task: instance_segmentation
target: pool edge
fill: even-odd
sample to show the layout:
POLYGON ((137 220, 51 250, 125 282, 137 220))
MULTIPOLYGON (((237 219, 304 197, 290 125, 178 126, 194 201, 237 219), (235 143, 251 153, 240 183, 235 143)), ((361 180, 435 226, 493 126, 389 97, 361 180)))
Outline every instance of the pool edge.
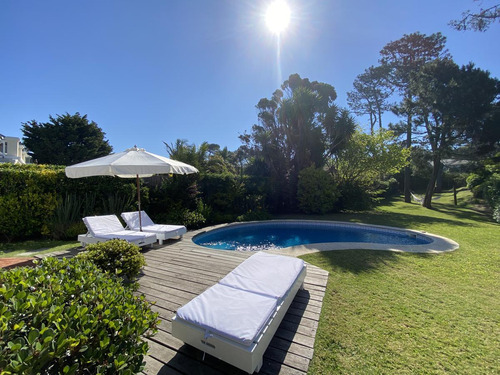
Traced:
MULTIPOLYGON (((402 245, 352 242, 335 242, 308 244, 276 249, 269 249, 264 251, 278 253, 284 255, 296 256, 323 251, 352 250, 359 249, 426 254, 440 254, 454 251, 459 248, 459 244, 451 239, 424 231, 373 224, 357 223, 341 221, 321 220, 297 220, 289 219, 283 220, 271 220, 240 222, 226 223, 203 228, 199 230, 189 232, 185 234, 186 239, 190 240, 194 245, 204 249, 210 249, 210 248, 198 245, 192 240, 195 236, 212 230, 234 226, 253 224, 272 223, 298 223, 302 222, 313 223, 328 223, 342 225, 383 229, 408 233, 408 232, 432 238, 433 242, 429 244, 413 245, 402 245)), ((217 249, 212 249, 216 251, 222 251, 217 249)))

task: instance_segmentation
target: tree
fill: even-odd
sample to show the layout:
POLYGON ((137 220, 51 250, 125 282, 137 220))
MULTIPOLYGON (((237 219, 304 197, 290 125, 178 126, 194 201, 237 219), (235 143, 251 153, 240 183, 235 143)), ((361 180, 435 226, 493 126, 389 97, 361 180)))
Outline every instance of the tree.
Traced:
POLYGON ((422 67, 417 73, 412 74, 411 89, 415 96, 415 102, 416 124, 425 128, 428 147, 432 150, 433 169, 422 205, 428 208, 432 208, 431 201, 442 158, 448 154, 453 149, 461 146, 474 139, 481 137, 482 130, 490 126, 489 117, 500 92, 500 84, 498 80, 491 78, 489 72, 476 68, 471 63, 461 68, 449 59, 432 61, 422 67))
MULTIPOLYGON (((381 57, 380 62, 390 69, 390 82, 399 92, 402 97, 402 101, 396 109, 396 114, 400 116, 406 117, 406 147, 411 149, 412 143, 412 120, 414 113, 413 95, 410 89, 410 77, 412 73, 419 70, 421 66, 430 61, 440 58, 446 58, 450 56, 445 48, 446 39, 440 32, 427 36, 417 32, 407 35, 405 34, 401 39, 388 43, 380 52, 381 57)), ((410 203, 411 199, 410 177, 411 173, 409 166, 406 166, 404 174, 404 188, 405 202, 410 203)))
POLYGON ((461 18, 457 20, 452 20, 449 24, 455 29, 459 31, 473 30, 483 32, 487 30, 493 22, 500 20, 500 4, 496 4, 485 8, 481 7, 478 11, 472 12, 474 11, 468 10, 463 13, 461 18))
POLYGON ((210 144, 208 142, 204 142, 197 148, 195 144, 190 145, 187 140, 183 139, 177 139, 175 143, 169 144, 165 142, 164 143, 170 158, 192 165, 201 171, 205 171, 209 155, 210 144))
POLYGON ((387 130, 381 129, 372 135, 364 133, 358 129, 353 135, 348 144, 345 148, 337 153, 328 163, 330 171, 334 177, 335 181, 342 185, 359 185, 366 189, 370 189, 382 176, 387 176, 398 172, 407 165, 410 150, 402 147, 395 143, 395 138, 393 133, 387 130))
POLYGON ((369 115, 370 121, 370 130, 373 135, 375 125, 378 121, 379 128, 382 128, 382 113, 388 110, 390 106, 387 102, 393 91, 388 82, 389 70, 387 65, 384 65, 376 67, 372 66, 365 70, 365 72, 357 76, 353 84, 354 90, 347 93, 348 97, 347 101, 351 109, 355 114, 360 116, 365 115, 369 115))
POLYGON ((335 89, 331 85, 315 81, 311 82, 306 78, 302 79, 298 74, 293 74, 283 84, 280 90, 276 90, 270 99, 262 98, 257 105, 259 123, 253 126, 251 134, 245 134, 240 137, 250 155, 254 157, 255 162, 263 161, 270 184, 272 206, 278 211, 288 210, 295 210, 297 205, 297 191, 298 175, 301 170, 314 165, 318 167, 324 166, 327 156, 345 145, 345 140, 354 132, 354 122, 346 111, 341 110, 333 103, 336 98, 335 89))
POLYGON ((203 173, 207 172, 212 173, 229 173, 236 174, 237 167, 239 167, 239 161, 235 152, 230 152, 226 146, 223 150, 218 144, 209 144, 208 142, 204 142, 197 148, 195 144, 190 145, 187 140, 177 139, 175 143, 169 144, 164 142, 165 145, 170 158, 187 163, 194 166, 203 173))
POLYGON ((498 100, 493 105, 491 109, 486 116, 482 127, 478 129, 470 129, 468 134, 470 135, 472 141, 468 146, 469 151, 471 152, 473 157, 483 159, 500 151, 500 100, 498 100))
POLYGON ((325 170, 312 166, 302 170, 299 174, 298 193, 298 204, 301 211, 310 214, 325 214, 333 210, 335 204, 338 199, 339 195, 338 189, 331 175, 325 170))
POLYGON ((89 122, 87 115, 81 116, 78 112, 73 115, 66 113, 65 115, 49 116, 49 122, 44 123, 40 123, 34 120, 22 124, 23 140, 24 145, 30 150, 30 155, 39 163, 44 164, 69 165, 108 155, 112 152, 112 148, 107 140, 105 140, 105 134, 95 122, 89 122))

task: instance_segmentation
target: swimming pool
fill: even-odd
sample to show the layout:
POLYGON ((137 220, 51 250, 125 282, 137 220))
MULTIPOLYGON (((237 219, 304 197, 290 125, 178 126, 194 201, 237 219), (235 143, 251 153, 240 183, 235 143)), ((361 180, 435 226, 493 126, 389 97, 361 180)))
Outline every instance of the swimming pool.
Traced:
POLYGON ((231 224, 197 234, 192 239, 195 244, 205 247, 222 250, 256 251, 260 250, 294 248, 298 247, 323 250, 352 248, 422 252, 444 251, 457 249, 459 245, 450 240, 430 234, 416 231, 382 226, 326 221, 303 221, 288 220, 284 221, 271 221, 231 224), (448 248, 441 250, 442 240, 448 241, 448 248), (439 249, 433 249, 438 245, 439 249))

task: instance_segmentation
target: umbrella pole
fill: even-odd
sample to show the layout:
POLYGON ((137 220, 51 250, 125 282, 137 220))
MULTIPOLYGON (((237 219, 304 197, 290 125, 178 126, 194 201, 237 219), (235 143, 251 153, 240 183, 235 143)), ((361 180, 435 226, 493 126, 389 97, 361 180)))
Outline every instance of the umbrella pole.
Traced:
POLYGON ((139 220, 140 230, 142 233, 142 225, 141 212, 141 208, 140 189, 140 183, 138 173, 136 176, 136 181, 138 200, 138 204, 139 220))

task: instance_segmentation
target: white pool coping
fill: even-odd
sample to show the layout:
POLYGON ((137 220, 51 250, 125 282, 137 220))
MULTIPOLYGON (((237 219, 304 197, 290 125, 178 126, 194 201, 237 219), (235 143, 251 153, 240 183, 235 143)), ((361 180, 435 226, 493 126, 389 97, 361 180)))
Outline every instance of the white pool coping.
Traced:
MULTIPOLYGON (((190 240, 197 235, 216 229, 252 224, 250 225, 276 223, 289 223, 328 224, 343 226, 363 227, 366 228, 386 230, 427 237, 433 240, 429 244, 409 245, 385 244, 358 242, 338 242, 318 243, 294 246, 285 248, 279 248, 264 250, 270 252, 285 255, 296 256, 323 251, 347 250, 354 249, 376 250, 413 253, 435 254, 439 254, 457 250, 460 245, 454 241, 444 237, 423 231, 379 225, 336 221, 308 220, 269 220, 265 221, 258 221, 230 223, 213 226, 190 232, 185 235, 186 240, 190 240)), ((209 249, 211 248, 198 245, 193 242, 193 244, 204 249, 209 249)), ((242 251, 240 250, 223 250, 213 249, 219 251, 242 251)))

